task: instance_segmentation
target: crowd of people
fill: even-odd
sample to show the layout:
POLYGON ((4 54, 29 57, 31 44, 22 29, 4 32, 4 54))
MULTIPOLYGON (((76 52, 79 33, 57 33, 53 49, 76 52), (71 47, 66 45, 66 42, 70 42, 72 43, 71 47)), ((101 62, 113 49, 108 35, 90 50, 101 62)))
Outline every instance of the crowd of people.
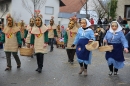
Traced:
POLYGON ((37 62, 37 67, 36 71, 40 73, 42 72, 44 58, 44 54, 48 54, 48 43, 50 46, 50 51, 51 53, 54 49, 54 40, 58 40, 63 37, 64 37, 64 44, 66 47, 66 51, 68 58, 68 60, 72 65, 74 61, 74 56, 76 52, 77 58, 77 60, 79 64, 80 68, 79 74, 82 74, 84 71, 84 75, 87 76, 87 68, 89 64, 91 64, 92 55, 92 51, 86 49, 85 45, 89 44, 96 40, 97 41, 99 42, 99 47, 103 46, 104 43, 108 44, 113 46, 113 50, 111 52, 107 51, 105 56, 107 61, 110 72, 109 75, 117 75, 119 69, 124 67, 124 63, 125 59, 124 60, 123 49, 127 54, 128 52, 128 41, 127 41, 123 32, 123 27, 119 24, 121 24, 120 20, 116 21, 109 21, 105 18, 103 22, 103 24, 110 24, 106 28, 102 28, 101 23, 102 25, 102 21, 99 19, 98 23, 99 25, 96 29, 92 29, 93 27, 91 26, 95 23, 91 17, 90 22, 89 20, 85 18, 81 19, 80 23, 76 21, 78 20, 76 16, 76 15, 70 18, 67 29, 65 29, 65 33, 62 37, 62 32, 60 28, 60 25, 56 26, 54 22, 54 17, 51 17, 50 22, 50 24, 46 26, 43 24, 42 17, 39 10, 36 10, 36 16, 32 16, 29 21, 29 25, 26 26, 23 21, 23 19, 20 23, 20 25, 15 23, 12 18, 10 14, 7 17, 7 25, 2 29, 1 33, 0 44, 4 44, 4 50, 6 55, 7 61, 7 66, 5 70, 6 71, 10 71, 12 67, 11 62, 11 54, 13 55, 15 59, 17 64, 17 68, 20 68, 22 63, 17 53, 19 48, 23 47, 21 46, 26 46, 29 48, 33 48, 36 56, 37 62))

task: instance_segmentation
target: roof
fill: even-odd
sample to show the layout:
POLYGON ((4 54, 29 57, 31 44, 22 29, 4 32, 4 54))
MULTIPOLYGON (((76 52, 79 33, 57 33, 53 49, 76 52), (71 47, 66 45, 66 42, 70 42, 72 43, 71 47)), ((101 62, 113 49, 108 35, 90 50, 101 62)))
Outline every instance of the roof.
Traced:
POLYGON ((82 7, 83 7, 86 2, 86 0, 62 0, 62 2, 67 6, 60 7, 60 12, 64 12, 68 13, 79 12, 82 7))
POLYGON ((60 7, 65 6, 65 4, 61 1, 63 0, 59 0, 60 2, 60 7))
MULTIPOLYGON (((67 19, 75 15, 72 13, 64 13, 60 12, 58 16, 58 18, 67 18, 67 19)), ((76 14, 76 17, 79 18, 86 18, 86 14, 76 14)), ((89 15, 88 14, 88 16, 89 16, 89 15)))

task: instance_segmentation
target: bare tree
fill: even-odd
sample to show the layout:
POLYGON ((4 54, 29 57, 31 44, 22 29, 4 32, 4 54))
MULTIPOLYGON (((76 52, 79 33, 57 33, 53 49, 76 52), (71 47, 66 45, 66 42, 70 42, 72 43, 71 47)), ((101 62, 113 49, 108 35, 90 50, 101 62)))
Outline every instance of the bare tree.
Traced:
POLYGON ((96 0, 93 0, 93 3, 95 7, 95 8, 96 13, 97 11, 98 17, 102 19, 107 13, 105 9, 104 10, 105 7, 98 2, 96 1, 98 0, 94 1, 96 0), (104 7, 104 8, 103 9, 103 7, 104 7))
POLYGON ((33 5, 29 5, 28 2, 29 0, 22 0, 23 7, 27 10, 30 14, 35 15, 34 12, 35 10, 39 10, 43 7, 47 0, 30 0, 31 1, 33 5))
POLYGON ((8 4, 4 3, 1 2, 0 8, 0 12, 3 14, 0 16, 1 19, 8 11, 8 4))
POLYGON ((14 11, 12 15, 12 16, 14 20, 14 21, 18 23, 19 22, 21 18, 21 14, 18 14, 14 11))

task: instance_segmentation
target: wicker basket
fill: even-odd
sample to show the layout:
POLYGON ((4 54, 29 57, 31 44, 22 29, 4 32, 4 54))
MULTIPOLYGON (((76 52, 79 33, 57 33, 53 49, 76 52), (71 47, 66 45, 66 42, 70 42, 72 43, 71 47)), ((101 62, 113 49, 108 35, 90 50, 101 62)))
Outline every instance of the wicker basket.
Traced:
POLYGON ((99 49, 97 49, 101 52, 111 51, 110 52, 113 50, 113 45, 107 45, 99 47, 99 49))
POLYGON ((33 54, 33 49, 31 48, 27 48, 24 47, 19 49, 20 51, 20 55, 23 56, 32 56, 33 54))

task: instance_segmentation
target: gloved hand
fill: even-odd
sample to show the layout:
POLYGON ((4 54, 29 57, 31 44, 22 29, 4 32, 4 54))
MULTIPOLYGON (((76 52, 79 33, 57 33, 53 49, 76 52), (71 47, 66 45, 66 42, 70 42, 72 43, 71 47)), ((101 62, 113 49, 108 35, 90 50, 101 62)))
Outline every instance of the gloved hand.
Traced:
POLYGON ((18 48, 21 48, 22 45, 18 45, 18 48))
POLYGON ((74 43, 73 45, 72 43, 71 47, 75 47, 74 43))

